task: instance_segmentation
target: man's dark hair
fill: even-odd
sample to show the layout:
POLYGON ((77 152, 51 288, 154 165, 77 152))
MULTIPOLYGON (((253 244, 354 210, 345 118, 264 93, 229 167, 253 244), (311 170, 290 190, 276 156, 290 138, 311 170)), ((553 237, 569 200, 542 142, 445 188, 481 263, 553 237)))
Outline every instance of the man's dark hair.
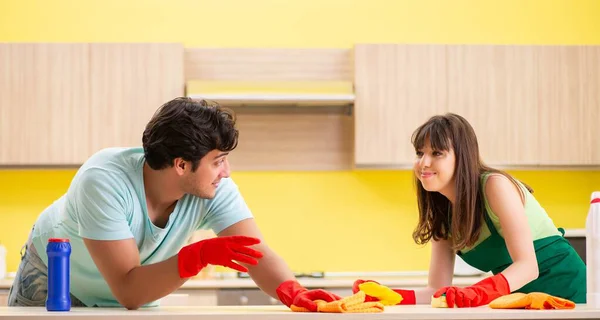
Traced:
POLYGON ((176 158, 181 158, 192 163, 192 171, 196 170, 202 157, 211 151, 217 149, 221 151, 228 152, 236 148, 238 141, 238 131, 235 127, 235 117, 232 111, 224 108, 214 101, 204 100, 196 100, 186 97, 179 97, 166 103, 159 108, 146 126, 142 140, 146 162, 153 169, 158 170, 173 166, 176 158))

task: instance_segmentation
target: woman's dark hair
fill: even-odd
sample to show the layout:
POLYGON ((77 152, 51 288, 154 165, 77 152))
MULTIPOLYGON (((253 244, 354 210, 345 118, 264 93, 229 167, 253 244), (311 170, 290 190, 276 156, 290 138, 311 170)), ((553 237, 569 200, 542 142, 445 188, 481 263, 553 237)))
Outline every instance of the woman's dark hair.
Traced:
POLYGON ((146 161, 151 168, 157 170, 173 166, 175 158, 179 158, 192 163, 192 171, 196 170, 202 157, 211 151, 217 149, 221 151, 228 152, 236 148, 238 141, 238 131, 235 127, 235 117, 233 112, 222 107, 216 102, 205 100, 196 100, 185 97, 179 97, 166 103, 159 108, 146 126, 142 139, 145 157, 146 161))

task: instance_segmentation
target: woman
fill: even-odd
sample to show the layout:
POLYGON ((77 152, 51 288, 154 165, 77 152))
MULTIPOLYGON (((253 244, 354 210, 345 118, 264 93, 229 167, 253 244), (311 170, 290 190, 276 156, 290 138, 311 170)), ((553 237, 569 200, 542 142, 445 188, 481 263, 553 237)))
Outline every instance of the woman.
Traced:
MULTIPOLYGON (((455 114, 433 116, 413 133, 412 140, 416 153, 414 168, 419 214, 419 222, 413 234, 416 244, 432 243, 428 285, 425 289, 411 290, 394 289, 405 298, 399 304, 430 303, 432 295, 437 298, 445 294, 448 307, 473 307, 487 304, 496 298, 514 292, 541 292, 568 299, 576 303, 586 303, 586 267, 582 260, 564 237, 564 231, 557 229, 545 211, 533 196, 530 188, 504 172, 488 167, 481 161, 476 136, 472 127, 464 118, 455 114), (471 266, 486 272, 491 271, 493 275, 471 286, 462 288, 451 286, 456 253, 471 266)), ((357 280, 354 285, 355 292, 364 280, 357 280)))

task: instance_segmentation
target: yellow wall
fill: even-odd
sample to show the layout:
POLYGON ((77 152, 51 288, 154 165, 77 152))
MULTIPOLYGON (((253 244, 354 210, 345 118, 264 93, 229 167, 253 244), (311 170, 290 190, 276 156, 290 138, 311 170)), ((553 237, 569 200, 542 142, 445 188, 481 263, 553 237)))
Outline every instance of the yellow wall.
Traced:
MULTIPOLYGON (((540 44, 600 44, 600 1, 592 0, 499 0, 495 1, 461 0, 413 0, 174 0, 170 1, 148 0, 53 0, 24 0, 20 1, 0 0, 0 41, 17 42, 182 42, 187 46, 258 47, 350 47, 357 42, 540 44)), ((352 172, 291 173, 269 172, 253 173, 237 171, 234 175, 271 245, 282 254, 295 270, 406 270, 427 269, 429 247, 419 248, 411 243, 410 234, 416 220, 415 204, 410 173, 405 171, 356 171, 352 172)), ((18 264, 18 251, 38 213, 68 188, 74 170, 0 170, 0 241, 8 246, 8 269, 14 272, 18 264)), ((558 225, 567 228, 583 228, 591 190, 600 189, 600 172, 531 171, 514 173, 536 189, 536 195, 558 225)))
MULTIPOLYGON (((410 236, 417 220, 416 205, 410 171, 300 172, 234 172, 233 175, 271 246, 282 255, 295 270, 306 271, 323 269, 337 271, 422 270, 428 267, 429 247, 417 247, 412 241, 410 236)), ((18 265, 18 251, 26 239, 32 224, 40 212, 66 190, 75 170, 0 170, 0 239, 9 249, 8 270, 15 271, 18 265)), ((557 225, 566 228, 582 228, 587 214, 591 192, 600 189, 600 172, 537 171, 525 172, 510 172, 534 188, 536 197, 545 207, 557 225)))
POLYGON ((0 0, 0 41, 42 41, 59 42, 118 41, 170 41, 182 42, 189 46, 241 46, 246 47, 269 46, 298 47, 350 47, 357 42, 509 43, 538 44, 575 44, 600 43, 600 1, 592 0, 374 0, 102 0, 22 0, 18 1, 0 0))

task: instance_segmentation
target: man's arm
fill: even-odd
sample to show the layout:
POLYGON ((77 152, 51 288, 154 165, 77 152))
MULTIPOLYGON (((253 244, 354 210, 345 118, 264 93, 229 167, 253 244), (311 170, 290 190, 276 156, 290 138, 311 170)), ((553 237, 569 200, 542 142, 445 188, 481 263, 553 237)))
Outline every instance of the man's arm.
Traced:
POLYGON ((176 255, 162 262, 144 266, 140 265, 139 252, 134 239, 108 241, 100 240, 92 240, 84 238, 84 242, 93 260, 119 303, 128 309, 136 309, 147 303, 161 298, 171 293, 185 283, 188 279, 181 279, 178 270, 178 256, 176 255))
MULTIPOLYGON (((254 249, 262 251, 264 254, 260 262, 254 265, 247 265, 248 271, 250 275, 257 285, 266 293, 274 298, 278 298, 282 303, 291 308, 292 305, 305 308, 312 312, 318 312, 318 307, 315 301, 318 300, 329 302, 341 299, 341 297, 322 289, 309 290, 301 285, 295 278, 293 274, 282 258, 275 253, 261 240, 261 244, 256 245, 254 249)), ((263 238, 253 218, 248 218, 232 225, 220 232, 217 238, 228 236, 239 236, 254 237, 260 239, 263 238)))
POLYGON ((252 247, 264 254, 256 266, 240 263, 249 269, 249 274, 258 286, 266 293, 272 297, 278 299, 276 291, 277 287, 285 281, 295 279, 293 273, 283 259, 272 250, 268 246, 265 242, 261 233, 254 219, 250 218, 236 223, 225 229, 218 234, 219 237, 241 235, 258 238, 262 242, 252 247))
POLYGON ((139 252, 125 214, 129 209, 127 202, 122 195, 126 193, 125 186, 120 182, 121 177, 105 170, 92 168, 83 172, 71 192, 70 197, 76 207, 76 213, 79 226, 79 233, 82 237, 86 247, 96 266, 107 283, 118 302, 128 309, 135 309, 146 303, 153 301, 165 296, 183 284, 186 280, 179 278, 177 255, 165 261, 142 267, 140 261, 139 252))
POLYGON ((260 239, 241 236, 221 237, 199 241, 183 247, 174 257, 162 262, 145 266, 140 266, 139 255, 133 239, 108 241, 103 241, 84 239, 85 243, 99 270, 108 284, 113 294, 122 305, 129 309, 135 309, 146 303, 153 301, 166 295, 176 289, 184 283, 186 279, 196 275, 203 268, 210 264, 225 266, 240 271, 245 272, 249 270, 236 262, 252 265, 258 264, 258 259, 262 258, 262 253, 248 247, 259 243, 260 239))

